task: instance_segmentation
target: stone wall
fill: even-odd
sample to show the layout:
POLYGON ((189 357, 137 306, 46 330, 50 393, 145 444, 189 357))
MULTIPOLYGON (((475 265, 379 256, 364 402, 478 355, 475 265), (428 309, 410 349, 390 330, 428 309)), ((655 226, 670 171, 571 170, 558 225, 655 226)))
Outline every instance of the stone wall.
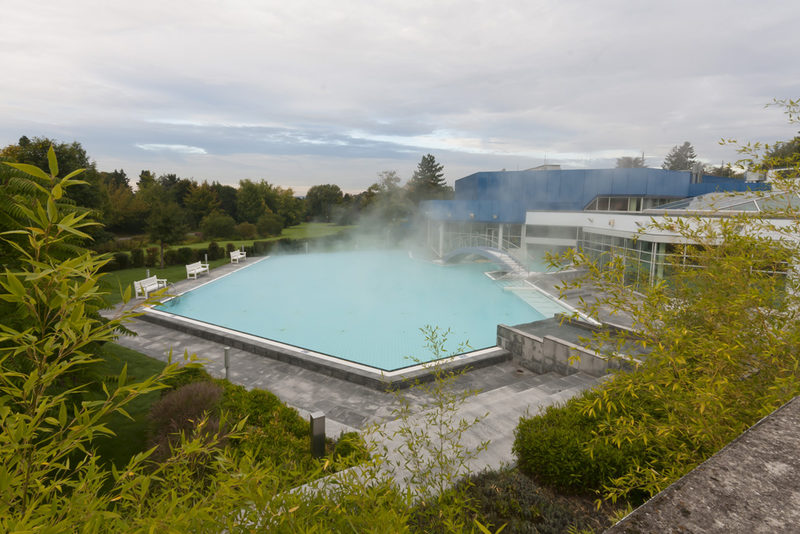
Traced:
POLYGON ((582 372, 598 377, 607 373, 609 369, 619 368, 620 360, 609 360, 604 356, 588 348, 577 345, 550 335, 540 337, 522 331, 506 325, 497 325, 497 345, 510 353, 512 360, 521 366, 537 373, 556 372, 563 375, 567 375, 582 372))

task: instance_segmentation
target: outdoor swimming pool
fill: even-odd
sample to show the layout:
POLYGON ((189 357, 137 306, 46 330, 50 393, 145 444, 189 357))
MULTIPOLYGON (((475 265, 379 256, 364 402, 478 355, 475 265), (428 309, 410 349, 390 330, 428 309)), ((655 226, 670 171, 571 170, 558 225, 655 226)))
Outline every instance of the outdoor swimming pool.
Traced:
POLYGON ((387 371, 401 369, 432 358, 420 328, 429 325, 451 330, 446 350, 453 352, 459 344, 468 342, 471 350, 496 346, 496 324, 520 324, 545 317, 482 273, 496 269, 492 263, 474 263, 443 266, 412 258, 404 251, 360 251, 279 256, 255 262, 229 275, 198 287, 157 307, 161 311, 387 371))

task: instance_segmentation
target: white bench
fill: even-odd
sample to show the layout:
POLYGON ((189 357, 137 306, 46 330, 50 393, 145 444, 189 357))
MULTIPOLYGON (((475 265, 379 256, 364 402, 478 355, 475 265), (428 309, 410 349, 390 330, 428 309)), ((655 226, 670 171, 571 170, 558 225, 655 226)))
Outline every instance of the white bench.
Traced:
POLYGON ((158 278, 154 275, 142 280, 134 281, 135 297, 138 298, 149 298, 149 293, 167 287, 167 280, 158 278))
POLYGON ((240 260, 242 260, 246 259, 246 252, 238 250, 234 250, 230 252, 230 257, 231 263, 239 263, 240 260))
POLYGON ((207 263, 205 264, 199 261, 191 264, 186 264, 187 279, 197 279, 197 275, 203 273, 203 272, 208 273, 209 271, 209 266, 207 263))

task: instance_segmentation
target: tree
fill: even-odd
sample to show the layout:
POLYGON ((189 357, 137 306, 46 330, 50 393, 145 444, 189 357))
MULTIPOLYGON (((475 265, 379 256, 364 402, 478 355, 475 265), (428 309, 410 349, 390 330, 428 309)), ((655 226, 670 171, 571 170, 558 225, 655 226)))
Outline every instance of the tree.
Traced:
POLYGON ((704 173, 713 176, 726 177, 724 178, 744 179, 744 173, 733 168, 731 164, 725 164, 723 163, 719 166, 712 166, 704 169, 704 173))
POLYGON ((181 207, 185 207, 185 200, 193 188, 198 186, 193 180, 177 178, 177 175, 171 173, 163 175, 158 178, 157 182, 162 188, 163 194, 181 207))
POLYGON ((220 209, 222 210, 235 219, 238 220, 236 207, 237 205, 237 189, 232 186, 222 184, 216 181, 211 183, 211 187, 214 191, 220 203, 220 209))
POLYGON ((220 208, 220 203, 215 190, 207 182, 203 182, 200 186, 193 185, 186 197, 184 202, 190 226, 196 228, 205 216, 220 208))
POLYGON ((381 224, 394 223, 406 219, 413 211, 413 204, 409 197, 409 190, 399 186, 400 178, 394 170, 378 172, 379 181, 371 185, 363 195, 362 200, 362 208, 368 213, 370 220, 379 219, 381 224))
POLYGON ((306 200, 308 207, 309 216, 325 222, 331 222, 331 217, 334 207, 342 203, 343 199, 343 195, 341 190, 338 185, 330 184, 312 186, 308 191, 306 196, 306 200))
POLYGON ((137 182, 137 190, 145 189, 155 184, 156 180, 155 176, 153 172, 148 170, 142 170, 140 173, 139 178, 137 182))
POLYGON ((240 181, 239 188, 237 192, 237 205, 236 210, 239 222, 245 222, 256 223, 259 217, 266 212, 267 207, 262 194, 262 189, 259 185, 248 179, 240 181))
POLYGON ((306 203, 303 199, 297 198, 291 188, 285 189, 278 187, 277 206, 277 211, 274 213, 279 214, 283 227, 293 226, 301 223, 305 219, 306 211, 306 203))
POLYGON ((101 186, 102 180, 93 162, 91 162, 84 148, 78 142, 62 143, 43 137, 36 137, 32 139, 22 136, 17 145, 10 145, 0 150, 0 156, 12 162, 28 164, 38 168, 46 168, 48 164, 48 150, 52 146, 62 173, 66 175, 78 169, 84 168, 81 183, 70 188, 65 195, 79 206, 91 209, 100 209, 103 203, 101 192, 101 186))
POLYGON ((632 157, 626 156, 617 158, 616 163, 616 168, 646 168, 644 153, 642 156, 632 157))
POLYGON ((151 208, 150 214, 147 220, 147 231, 150 239, 159 243, 160 253, 160 268, 164 269, 164 251, 165 245, 175 244, 183 241, 186 237, 187 227, 185 223, 185 215, 183 209, 174 202, 168 199, 164 199, 155 203, 151 208))
POLYGON ((106 203, 103 209, 103 220, 110 231, 137 233, 144 230, 149 210, 140 195, 136 195, 129 186, 120 184, 116 181, 106 184, 106 203))
POLYGON ((666 156, 662 166, 663 169, 680 171, 693 170, 695 166, 698 162, 696 158, 696 154, 692 145, 687 140, 680 147, 674 146, 666 156))
POLYGON ((773 146, 765 148, 765 160, 768 161, 769 169, 779 168, 783 168, 795 166, 800 162, 800 135, 788 141, 775 143, 773 146))
POLYGON ((258 220, 256 226, 258 234, 263 237, 280 235, 283 227, 281 217, 273 213, 264 213, 258 220))
POLYGON ((232 217, 222 212, 215 210, 204 217, 200 224, 201 231, 205 239, 222 238, 230 238, 234 236, 236 223, 232 217))
POLYGON ((423 156, 413 176, 407 185, 411 198, 417 203, 422 200, 442 198, 448 197, 452 192, 452 188, 446 184, 443 171, 443 165, 439 164, 433 155, 428 154, 423 156))

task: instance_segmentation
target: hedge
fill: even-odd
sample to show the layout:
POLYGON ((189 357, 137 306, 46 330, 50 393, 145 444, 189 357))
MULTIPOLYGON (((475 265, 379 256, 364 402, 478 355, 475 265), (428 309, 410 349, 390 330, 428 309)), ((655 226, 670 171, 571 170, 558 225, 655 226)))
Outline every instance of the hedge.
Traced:
POLYGON ((589 455, 585 446, 593 437, 592 431, 596 428, 597 420, 583 413, 580 406, 581 400, 597 394, 591 390, 581 396, 571 399, 563 406, 550 406, 542 414, 528 418, 521 418, 515 432, 513 448, 520 469, 537 480, 564 491, 580 493, 591 493, 602 489, 603 485, 627 472, 630 466, 644 458, 645 451, 634 449, 631 445, 623 443, 622 447, 601 443, 595 447, 593 456, 589 455))

